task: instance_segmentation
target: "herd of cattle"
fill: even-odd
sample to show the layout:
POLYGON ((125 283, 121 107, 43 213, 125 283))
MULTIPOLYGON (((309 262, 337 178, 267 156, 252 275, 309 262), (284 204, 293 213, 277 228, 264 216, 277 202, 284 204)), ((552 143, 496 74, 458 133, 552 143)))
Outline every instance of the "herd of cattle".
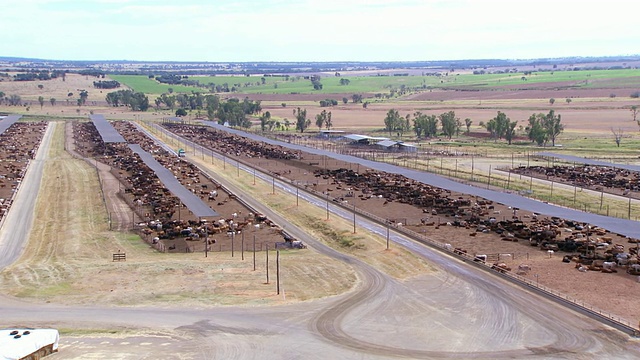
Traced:
MULTIPOLYGON (((626 268, 630 274, 640 275, 636 240, 622 237, 591 225, 553 217, 549 218, 515 208, 509 208, 507 216, 499 216, 502 206, 487 200, 454 194, 446 190, 421 183, 400 175, 365 169, 360 172, 345 168, 330 168, 314 164, 312 171, 315 177, 327 181, 326 193, 341 193, 333 197, 334 203, 344 202, 346 196, 358 198, 363 209, 376 215, 377 205, 369 206, 363 201, 374 198, 384 200, 383 206, 390 202, 398 202, 420 208, 426 216, 421 219, 421 225, 432 226, 447 225, 467 229, 470 237, 480 233, 495 233, 504 241, 518 242, 538 248, 544 251, 560 251, 570 254, 562 260, 574 261, 591 269, 612 272, 617 270, 598 266, 600 262, 612 263, 626 268), (448 220, 442 224, 434 224, 434 215, 448 220), (624 239, 630 244, 627 250, 620 242, 624 239)), ((290 160, 311 157, 309 154, 294 152, 286 148, 254 141, 207 127, 172 123, 163 125, 171 131, 206 147, 229 155, 251 159, 258 158, 281 162, 283 166, 304 166, 306 171, 310 163, 290 160)), ((282 171, 281 176, 294 178, 299 171, 282 171)))
POLYGON ((257 235, 259 247, 264 243, 273 243, 277 239, 282 239, 281 230, 263 215, 254 213, 236 200, 235 195, 225 192, 220 185, 203 173, 194 165, 167 151, 129 122, 118 121, 111 124, 122 135, 127 143, 104 143, 93 123, 83 122, 74 122, 74 136, 77 151, 87 157, 96 159, 111 166, 112 172, 123 185, 123 191, 118 194, 132 207, 141 220, 137 225, 146 238, 158 249, 169 252, 188 252, 210 250, 226 250, 233 246, 230 238, 241 234, 250 228, 252 235, 257 235), (180 183, 221 215, 213 218, 196 218, 160 181, 152 170, 127 145, 136 144, 149 153, 162 165, 173 173, 180 183))
POLYGON ((34 158, 47 126, 46 122, 16 122, 4 131, 0 136, 0 219, 4 217, 11 205, 12 199, 23 177, 30 160, 34 158))
POLYGON ((624 169, 610 167, 587 165, 566 166, 558 165, 552 166, 522 166, 512 169, 514 173, 541 178, 552 179, 555 181, 573 185, 583 188, 599 191, 607 189, 611 192, 627 194, 640 191, 640 173, 624 169))
POLYGON ((194 126, 177 123, 164 123, 163 126, 172 132, 201 145, 208 149, 212 149, 219 153, 229 156, 278 160, 296 160, 301 158, 301 153, 284 147, 251 140, 247 138, 225 132, 212 130, 208 127, 202 126, 194 126))

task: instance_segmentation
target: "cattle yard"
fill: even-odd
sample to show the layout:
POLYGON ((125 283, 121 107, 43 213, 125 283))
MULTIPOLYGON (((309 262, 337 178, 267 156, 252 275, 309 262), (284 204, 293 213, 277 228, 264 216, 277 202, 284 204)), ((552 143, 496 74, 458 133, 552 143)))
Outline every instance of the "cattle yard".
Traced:
MULTIPOLYGON (((253 141, 206 127, 177 124, 163 124, 167 129, 208 149, 223 153, 231 171, 240 162, 321 195, 329 201, 385 221, 392 227, 413 231, 416 236, 424 236, 441 243, 446 247, 490 263, 499 271, 511 271, 538 284, 547 286, 573 298, 584 299, 592 305, 623 317, 636 316, 634 305, 637 297, 637 241, 592 225, 554 217, 548 217, 460 193, 454 193, 415 182, 398 175, 374 171, 363 166, 253 141), (619 294, 615 306, 604 296, 597 296, 601 292, 619 294), (597 291, 580 286, 583 281, 598 283, 597 291)), ((194 147, 193 152, 195 157, 205 154, 202 148, 194 147)))
POLYGON ((0 218, 3 218, 11 205, 13 197, 19 185, 30 160, 32 159, 39 145, 46 127, 46 122, 20 122, 14 124, 0 135, 0 178, 0 218))
MULTIPOLYGON (((418 236, 425 236, 455 250, 491 264, 499 271, 511 271, 529 279, 622 317, 637 317, 635 307, 638 291, 635 276, 638 272, 637 241, 588 224, 547 217, 464 194, 453 193, 409 180, 398 175, 374 171, 363 166, 253 141, 206 127, 177 124, 163 124, 167 129, 178 135, 224 155, 227 169, 232 172, 241 163, 326 197, 328 202, 357 210, 383 220, 391 227, 412 231, 418 236), (595 285, 587 289, 580 285, 585 281, 595 285), (603 294, 617 294, 615 302, 603 294)), ((218 218, 198 219, 171 194, 167 194, 149 169, 124 144, 104 144, 92 123, 73 122, 73 134, 78 152, 93 161, 108 164, 122 189, 119 194, 132 208, 132 225, 145 241, 160 251, 170 253, 200 252, 207 251, 231 251, 237 249, 251 250, 254 234, 259 248, 287 240, 282 230, 266 218, 253 212, 211 178, 200 172, 194 165, 170 152, 140 131, 140 127, 130 122, 116 121, 112 125, 130 143, 138 144, 174 173, 183 185, 222 215, 218 218), (250 240, 244 238, 247 233, 251 235, 250 240)), ((22 122, 11 127, 5 134, 13 134, 6 159, 17 159, 16 145, 34 144, 23 156, 32 155, 46 124, 22 122)))
POLYGON ((529 176, 536 178, 559 183, 572 184, 581 188, 618 195, 627 196, 633 198, 638 198, 640 189, 640 172, 624 169, 605 166, 581 165, 554 165, 550 166, 532 166, 526 167, 522 166, 512 169, 513 173, 529 176))
POLYGON ((113 175, 120 181, 121 190, 118 194, 131 207, 136 229, 147 242, 162 252, 198 252, 209 251, 253 250, 254 245, 258 251, 264 249, 266 245, 283 241, 283 231, 263 215, 255 213, 237 200, 236 196, 224 190, 221 185, 203 173, 192 164, 170 153, 137 129, 131 122, 113 122, 114 128, 126 139, 127 145, 122 143, 112 144, 103 142, 93 123, 74 122, 74 135, 77 151, 85 156, 107 164, 111 166, 113 175), (206 218, 198 218, 175 196, 164 187, 153 172, 129 148, 127 144, 137 144, 153 155, 155 159, 172 172, 180 182, 184 186, 217 211, 221 216, 206 218))

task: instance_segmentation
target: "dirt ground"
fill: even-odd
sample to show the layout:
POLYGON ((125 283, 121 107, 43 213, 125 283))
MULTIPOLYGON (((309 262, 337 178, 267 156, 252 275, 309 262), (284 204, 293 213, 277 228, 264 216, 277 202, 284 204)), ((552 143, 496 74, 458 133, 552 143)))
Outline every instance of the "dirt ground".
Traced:
MULTIPOLYGON (((477 232, 475 228, 448 226, 455 219, 447 216, 425 214, 422 208, 374 197, 367 200, 360 197, 361 193, 356 190, 353 197, 345 197, 350 190, 347 184, 336 184, 332 179, 314 176, 314 170, 344 168, 363 173, 369 170, 358 164, 347 163, 310 154, 303 153, 303 160, 269 161, 264 159, 241 157, 239 159, 256 167, 272 173, 320 193, 330 192, 330 198, 343 197, 347 200, 346 208, 354 206, 383 219, 390 219, 395 224, 412 230, 419 234, 442 243, 448 243, 455 247, 464 249, 470 254, 486 254, 490 262, 505 262, 515 273, 519 265, 528 265, 532 270, 524 272, 522 276, 543 286, 550 288, 582 303, 626 319, 640 319, 640 312, 637 308, 637 300, 640 295, 640 284, 636 277, 626 274, 625 269, 621 267, 617 273, 608 274, 597 272, 579 272, 572 263, 562 263, 564 252, 550 253, 530 245, 528 241, 503 241, 498 234, 477 232), (426 218, 429 225, 423 225, 420 220, 426 218), (610 296, 612 293, 617 294, 613 302, 610 296), (585 281, 594 286, 584 287, 585 281)), ((500 204, 493 204, 492 215, 499 220, 510 219, 514 210, 500 204)), ((606 237, 611 237, 613 243, 622 244, 627 248, 636 244, 628 244, 626 237, 606 232, 606 237)), ((532 213, 518 209, 517 215, 524 223, 531 223, 534 217, 532 213)), ((451 198, 470 198, 464 194, 451 194, 451 198)))
MULTIPOLYGON (((460 118, 470 117, 474 124, 472 128, 482 131, 477 125, 479 121, 485 121, 495 116, 498 110, 505 111, 509 117, 522 123, 534 112, 546 112, 552 108, 561 114, 567 133, 592 133, 598 136, 610 136, 611 123, 620 124, 626 131, 625 135, 636 137, 637 125, 631 121, 628 105, 638 104, 621 93, 615 98, 608 97, 615 91, 607 89, 588 90, 533 90, 510 92, 505 91, 421 93, 387 103, 372 103, 365 109, 359 104, 341 105, 331 108, 335 129, 355 132, 382 128, 385 115, 389 108, 397 108, 402 115, 419 110, 425 113, 439 113, 453 109, 460 118), (552 107, 548 101, 552 96, 558 101, 552 107), (564 101, 565 97, 573 99, 570 105, 564 101), (598 95, 607 97, 593 98, 598 95)), ((515 254, 509 264, 517 267, 523 259, 534 268, 527 276, 543 285, 556 289, 618 315, 636 319, 640 317, 634 305, 640 293, 640 287, 636 280, 622 272, 616 274, 580 273, 572 268, 572 264, 563 264, 557 254, 550 257, 545 253, 522 243, 514 243, 485 238, 483 233, 471 238, 468 230, 442 226, 438 229, 431 227, 416 229, 423 234, 465 248, 470 252, 491 254, 506 253, 515 254), (585 280, 598 285, 591 287, 584 287, 585 280), (605 294, 620 294, 613 299, 605 294)), ((6 93, 16 92, 32 102, 29 114, 64 116, 88 115, 90 110, 103 111, 108 118, 149 119, 170 115, 166 113, 131 114, 121 109, 93 106, 84 107, 77 111, 75 106, 66 105, 67 92, 75 93, 94 80, 79 76, 78 78, 68 77, 66 81, 47 82, 42 93, 46 98, 55 97, 58 103, 54 106, 47 102, 41 110, 37 102, 38 93, 37 83, 33 82, 12 85, 25 87, 20 89, 7 88, 7 83, 0 84, 0 88, 6 93)), ((319 97, 286 95, 273 98, 269 95, 262 95, 264 111, 269 111, 276 117, 292 119, 291 108, 298 103, 308 108, 310 118, 323 109, 316 105, 309 105, 309 101, 327 98, 326 93, 319 97), (287 107, 282 109, 281 102, 288 102, 287 107)), ((392 203, 382 206, 374 201, 362 205, 365 210, 375 209, 384 218, 397 218, 397 214, 411 213, 411 211, 392 203)), ((89 100, 98 102, 103 99, 99 92, 91 91, 89 100)), ((2 106, 1 111, 25 113, 24 109, 2 106)), ((300 170, 304 175, 298 180, 312 182, 316 179, 300 170)), ((280 167, 257 163, 270 171, 281 171, 280 167)), ((322 191, 322 183, 317 190, 322 191)))

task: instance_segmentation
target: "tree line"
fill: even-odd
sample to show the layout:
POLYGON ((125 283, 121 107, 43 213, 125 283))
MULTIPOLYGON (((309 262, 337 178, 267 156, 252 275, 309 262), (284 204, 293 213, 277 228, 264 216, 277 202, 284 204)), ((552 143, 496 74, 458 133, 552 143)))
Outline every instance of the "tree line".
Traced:
MULTIPOLYGON (((438 115, 433 114, 428 115, 418 111, 402 116, 394 109, 389 109, 384 120, 385 129, 391 137, 394 132, 397 136, 401 136, 406 132, 413 130, 417 137, 433 137, 441 135, 451 139, 454 135, 458 135, 465 129, 468 134, 473 121, 468 117, 463 122, 452 110, 438 115)), ((527 126, 523 129, 529 140, 539 145, 546 145, 550 141, 553 147, 557 138, 564 130, 564 126, 561 122, 561 116, 551 109, 548 114, 540 113, 534 113, 529 117, 527 126)), ((480 126, 486 129, 493 140, 505 139, 510 146, 517 135, 517 121, 512 121, 505 113, 498 111, 497 115, 486 122, 480 122, 480 126)))

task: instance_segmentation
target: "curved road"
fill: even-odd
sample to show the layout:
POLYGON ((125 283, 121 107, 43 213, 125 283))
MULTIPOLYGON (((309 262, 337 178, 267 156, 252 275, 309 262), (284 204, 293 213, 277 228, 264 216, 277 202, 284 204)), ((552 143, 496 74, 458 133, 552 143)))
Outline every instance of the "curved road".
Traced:
MULTIPOLYGON (((359 281, 352 291, 336 297, 272 307, 228 307, 208 309, 185 309, 70 307, 48 304, 28 305, 13 299, 0 298, 0 321, 5 324, 50 324, 61 327, 79 326, 96 329, 140 329, 144 332, 125 338, 118 337, 62 336, 60 357, 81 359, 89 353, 96 359, 134 359, 147 358, 162 359, 261 358, 339 359, 384 358, 525 358, 538 359, 561 358, 603 358, 632 359, 640 357, 640 351, 635 341, 595 321, 565 309, 502 280, 445 255, 404 239, 412 250, 442 270, 403 282, 397 281, 364 263, 318 243, 280 216, 251 199, 243 198, 299 238, 303 240, 317 251, 349 263, 358 273, 359 281)), ((217 179, 233 190, 234 184, 217 179)), ((399 242, 400 235, 394 233, 394 240, 399 242)), ((40 151, 45 151, 48 147, 44 142, 40 151)))

